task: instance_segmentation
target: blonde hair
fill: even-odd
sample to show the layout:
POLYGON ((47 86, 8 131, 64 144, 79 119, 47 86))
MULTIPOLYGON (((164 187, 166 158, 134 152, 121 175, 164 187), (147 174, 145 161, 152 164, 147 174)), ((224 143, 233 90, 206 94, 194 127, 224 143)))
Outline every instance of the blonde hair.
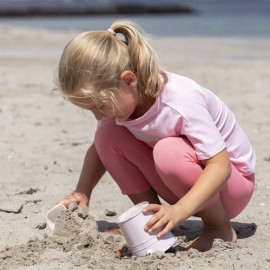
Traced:
POLYGON ((117 103, 114 95, 119 88, 120 84, 120 76, 123 71, 130 70, 136 75, 138 91, 140 99, 147 100, 155 97, 164 87, 167 81, 167 76, 165 72, 160 70, 157 55, 150 45, 139 26, 130 21, 116 21, 109 28, 114 31, 104 31, 86 32, 82 33, 69 42, 64 49, 58 68, 58 74, 57 85, 65 97, 70 97, 77 93, 81 93, 90 97, 98 104, 111 100, 117 103))

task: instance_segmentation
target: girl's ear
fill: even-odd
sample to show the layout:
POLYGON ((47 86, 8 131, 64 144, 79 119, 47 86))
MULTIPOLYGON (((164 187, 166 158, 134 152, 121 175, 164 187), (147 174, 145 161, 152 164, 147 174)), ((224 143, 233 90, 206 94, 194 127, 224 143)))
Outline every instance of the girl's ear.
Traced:
POLYGON ((137 80, 136 76, 133 72, 129 70, 126 70, 121 73, 120 78, 121 82, 128 86, 133 88, 137 88, 137 80))

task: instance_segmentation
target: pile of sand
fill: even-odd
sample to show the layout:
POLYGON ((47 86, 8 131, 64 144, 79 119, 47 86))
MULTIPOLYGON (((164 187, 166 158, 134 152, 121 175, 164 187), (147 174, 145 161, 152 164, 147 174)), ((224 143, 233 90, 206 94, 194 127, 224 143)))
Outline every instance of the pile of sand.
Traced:
MULTIPOLYGON (((29 240, 26 244, 10 247, 6 247, 1 253, 0 257, 1 265, 1 269, 17 269, 23 267, 37 265, 41 263, 49 265, 57 262, 66 263, 82 269, 133 269, 137 270, 146 269, 177 269, 185 260, 185 265, 192 265, 193 260, 200 260, 206 264, 205 258, 212 258, 222 256, 224 266, 224 261, 238 255, 239 249, 239 244, 226 243, 218 239, 215 240, 213 247, 210 251, 203 253, 193 249, 186 251, 183 247, 188 238, 182 234, 186 230, 186 226, 182 226, 174 230, 174 234, 178 235, 176 243, 165 253, 161 252, 157 252, 145 257, 136 257, 131 254, 122 235, 103 232, 104 228, 99 228, 93 217, 89 213, 89 207, 78 208, 73 204, 69 209, 61 212, 57 218, 55 230, 49 234, 44 234, 42 239, 36 238, 29 240)), ((197 236, 193 233, 192 238, 197 236)))

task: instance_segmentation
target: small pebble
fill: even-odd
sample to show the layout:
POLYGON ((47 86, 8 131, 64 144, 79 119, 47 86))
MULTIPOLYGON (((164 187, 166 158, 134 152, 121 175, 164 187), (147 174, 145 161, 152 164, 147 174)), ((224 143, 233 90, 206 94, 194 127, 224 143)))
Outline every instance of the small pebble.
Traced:
POLYGON ((111 216, 109 217, 115 216, 118 214, 114 211, 106 210, 105 213, 106 216, 111 216))
POLYGON ((46 223, 39 223, 35 228, 40 230, 44 230, 46 227, 46 223))

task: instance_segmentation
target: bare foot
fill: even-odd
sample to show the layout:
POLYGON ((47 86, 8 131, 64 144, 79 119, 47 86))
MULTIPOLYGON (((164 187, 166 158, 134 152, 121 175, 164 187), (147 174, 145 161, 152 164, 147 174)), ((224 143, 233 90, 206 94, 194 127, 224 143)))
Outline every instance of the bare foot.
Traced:
POLYGON ((186 245, 185 248, 188 249, 193 248, 203 252, 211 249, 214 241, 216 238, 221 239, 226 242, 236 242, 237 240, 237 236, 233 228, 232 227, 228 228, 217 228, 205 227, 204 231, 201 235, 191 242, 186 245))

